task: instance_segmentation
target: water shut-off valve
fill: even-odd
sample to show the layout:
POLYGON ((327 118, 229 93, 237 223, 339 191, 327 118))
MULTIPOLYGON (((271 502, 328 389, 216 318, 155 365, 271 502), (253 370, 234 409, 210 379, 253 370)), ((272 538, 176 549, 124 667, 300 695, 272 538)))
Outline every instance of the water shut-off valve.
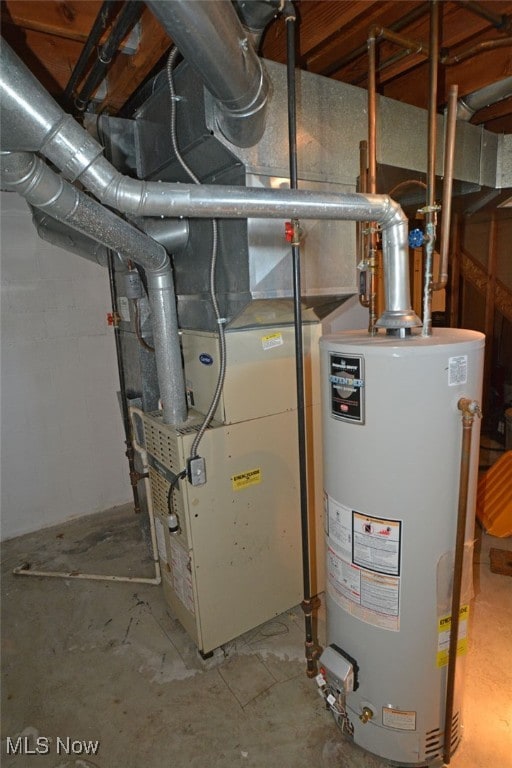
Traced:
POLYGON ((416 228, 409 231, 408 239, 410 247, 414 249, 422 247, 425 241, 425 236, 423 230, 416 228))

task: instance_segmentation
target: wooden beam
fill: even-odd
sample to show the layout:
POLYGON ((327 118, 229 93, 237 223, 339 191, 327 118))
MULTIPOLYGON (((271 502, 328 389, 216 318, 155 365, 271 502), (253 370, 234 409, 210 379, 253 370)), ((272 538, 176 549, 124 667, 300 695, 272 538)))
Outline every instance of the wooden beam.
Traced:
MULTIPOLYGON (((337 37, 326 42, 325 46, 317 48, 314 54, 307 57, 307 68, 311 71, 321 74, 334 74, 338 77, 338 69, 342 73, 343 61, 347 56, 359 49, 363 50, 362 58, 367 68, 366 44, 370 27, 374 25, 389 26, 411 11, 427 5, 416 0, 411 2, 405 1, 400 3, 378 4, 379 11, 370 14, 366 13, 363 6, 358 17, 349 25, 340 29, 340 33, 337 37)), ((339 79, 344 79, 342 74, 339 79)), ((365 6, 365 2, 360 5, 365 6)))
POLYGON ((1 14, 2 24, 14 24, 28 30, 41 32, 82 42, 85 41, 102 5, 101 0, 70 0, 63 2, 56 2, 52 0, 4 0, 1 4, 1 14))
POLYGON ((130 98, 136 89, 148 75, 172 44, 171 40, 155 17, 148 8, 144 8, 140 21, 141 31, 140 45, 136 53, 130 56, 121 53, 117 55, 108 72, 107 85, 107 96, 99 107, 99 111, 107 110, 112 114, 118 112, 130 98))
POLYGON ((512 96, 493 105, 484 108, 475 113, 471 119, 470 122, 477 125, 508 116, 512 115, 512 96))
POLYGON ((2 31, 4 37, 18 55, 31 70, 37 78, 50 93, 56 97, 61 94, 67 83, 77 59, 83 47, 81 43, 73 39, 57 38, 53 35, 31 30, 23 30, 14 26, 5 26, 2 31))

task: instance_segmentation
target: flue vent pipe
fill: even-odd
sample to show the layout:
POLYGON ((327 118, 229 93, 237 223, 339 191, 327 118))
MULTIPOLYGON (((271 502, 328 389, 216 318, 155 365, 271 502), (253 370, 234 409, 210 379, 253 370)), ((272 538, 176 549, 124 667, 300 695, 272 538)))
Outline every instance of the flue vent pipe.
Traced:
POLYGON ((187 414, 186 401, 181 359, 173 278, 168 255, 162 246, 64 180, 50 169, 41 158, 29 153, 2 153, 2 184, 5 189, 18 192, 30 204, 85 235, 141 265, 145 269, 148 283, 148 295, 151 307, 157 372, 165 423, 177 424, 185 422, 187 414))
POLYGON ((256 145, 263 133, 269 92, 269 80, 247 34, 242 25, 230 0, 147 0, 147 5, 168 33, 183 56, 199 75, 207 89, 216 101, 216 119, 220 132, 236 146, 244 147, 256 145))
POLYGON ((387 195, 352 193, 313 192, 309 190, 271 189, 213 185, 192 185, 141 181, 124 176, 102 156, 102 146, 70 116, 66 115, 4 41, 0 49, 0 95, 2 127, 1 136, 3 149, 16 150, 18 142, 44 155, 71 180, 78 180, 104 204, 130 216, 218 218, 288 218, 375 221, 382 227, 386 294, 386 309, 378 322, 379 326, 390 330, 420 326, 421 322, 411 308, 409 282, 408 231, 407 220, 400 206, 387 195), (33 103, 37 103, 37 115, 34 114, 33 103))

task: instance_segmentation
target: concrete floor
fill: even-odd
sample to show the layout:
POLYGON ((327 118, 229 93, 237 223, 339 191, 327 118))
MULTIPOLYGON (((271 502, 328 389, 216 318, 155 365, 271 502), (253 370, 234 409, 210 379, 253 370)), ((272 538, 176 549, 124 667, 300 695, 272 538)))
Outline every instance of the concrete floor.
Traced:
MULTIPOLYGON (((186 633, 168 612, 159 586, 12 576, 12 569, 26 561, 41 569, 80 569, 91 572, 152 576, 138 520, 128 508, 120 508, 16 539, 3 544, 2 587, 3 682, 2 687, 2 765, 6 768, 283 768, 321 767, 354 768, 381 768, 387 764, 344 741, 316 692, 316 684, 305 677, 303 657, 303 618, 297 607, 238 639, 207 663, 200 659, 186 633), (49 754, 7 756, 7 737, 14 741, 17 736, 27 737, 27 745, 46 747, 35 739, 50 737, 49 754), (82 740, 100 741, 96 754, 83 752, 82 740)), ((468 659, 465 704, 465 737, 450 765, 454 768, 505 768, 512 765, 512 578, 489 572, 489 546, 512 550, 512 539, 494 539, 480 532, 476 555, 476 598, 472 616, 471 645, 468 659)), ((325 624, 319 616, 319 640, 323 641, 325 624)))

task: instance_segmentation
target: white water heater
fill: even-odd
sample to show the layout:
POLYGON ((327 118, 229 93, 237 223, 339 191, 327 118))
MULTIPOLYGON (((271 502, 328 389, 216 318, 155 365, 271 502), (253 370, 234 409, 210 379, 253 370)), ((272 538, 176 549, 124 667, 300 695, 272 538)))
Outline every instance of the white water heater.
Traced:
MULTIPOLYGON (((347 332, 321 338, 327 565, 327 646, 320 660, 322 671, 318 681, 341 729, 365 750, 404 766, 430 765, 443 755, 447 665, 462 436, 460 397, 481 401, 484 336, 478 332, 438 328, 433 336, 412 335, 404 338, 347 332)), ((471 594, 471 572, 475 493, 478 468, 479 426, 476 419, 473 434, 457 663, 450 749, 455 750, 461 738, 461 682, 471 594)))

